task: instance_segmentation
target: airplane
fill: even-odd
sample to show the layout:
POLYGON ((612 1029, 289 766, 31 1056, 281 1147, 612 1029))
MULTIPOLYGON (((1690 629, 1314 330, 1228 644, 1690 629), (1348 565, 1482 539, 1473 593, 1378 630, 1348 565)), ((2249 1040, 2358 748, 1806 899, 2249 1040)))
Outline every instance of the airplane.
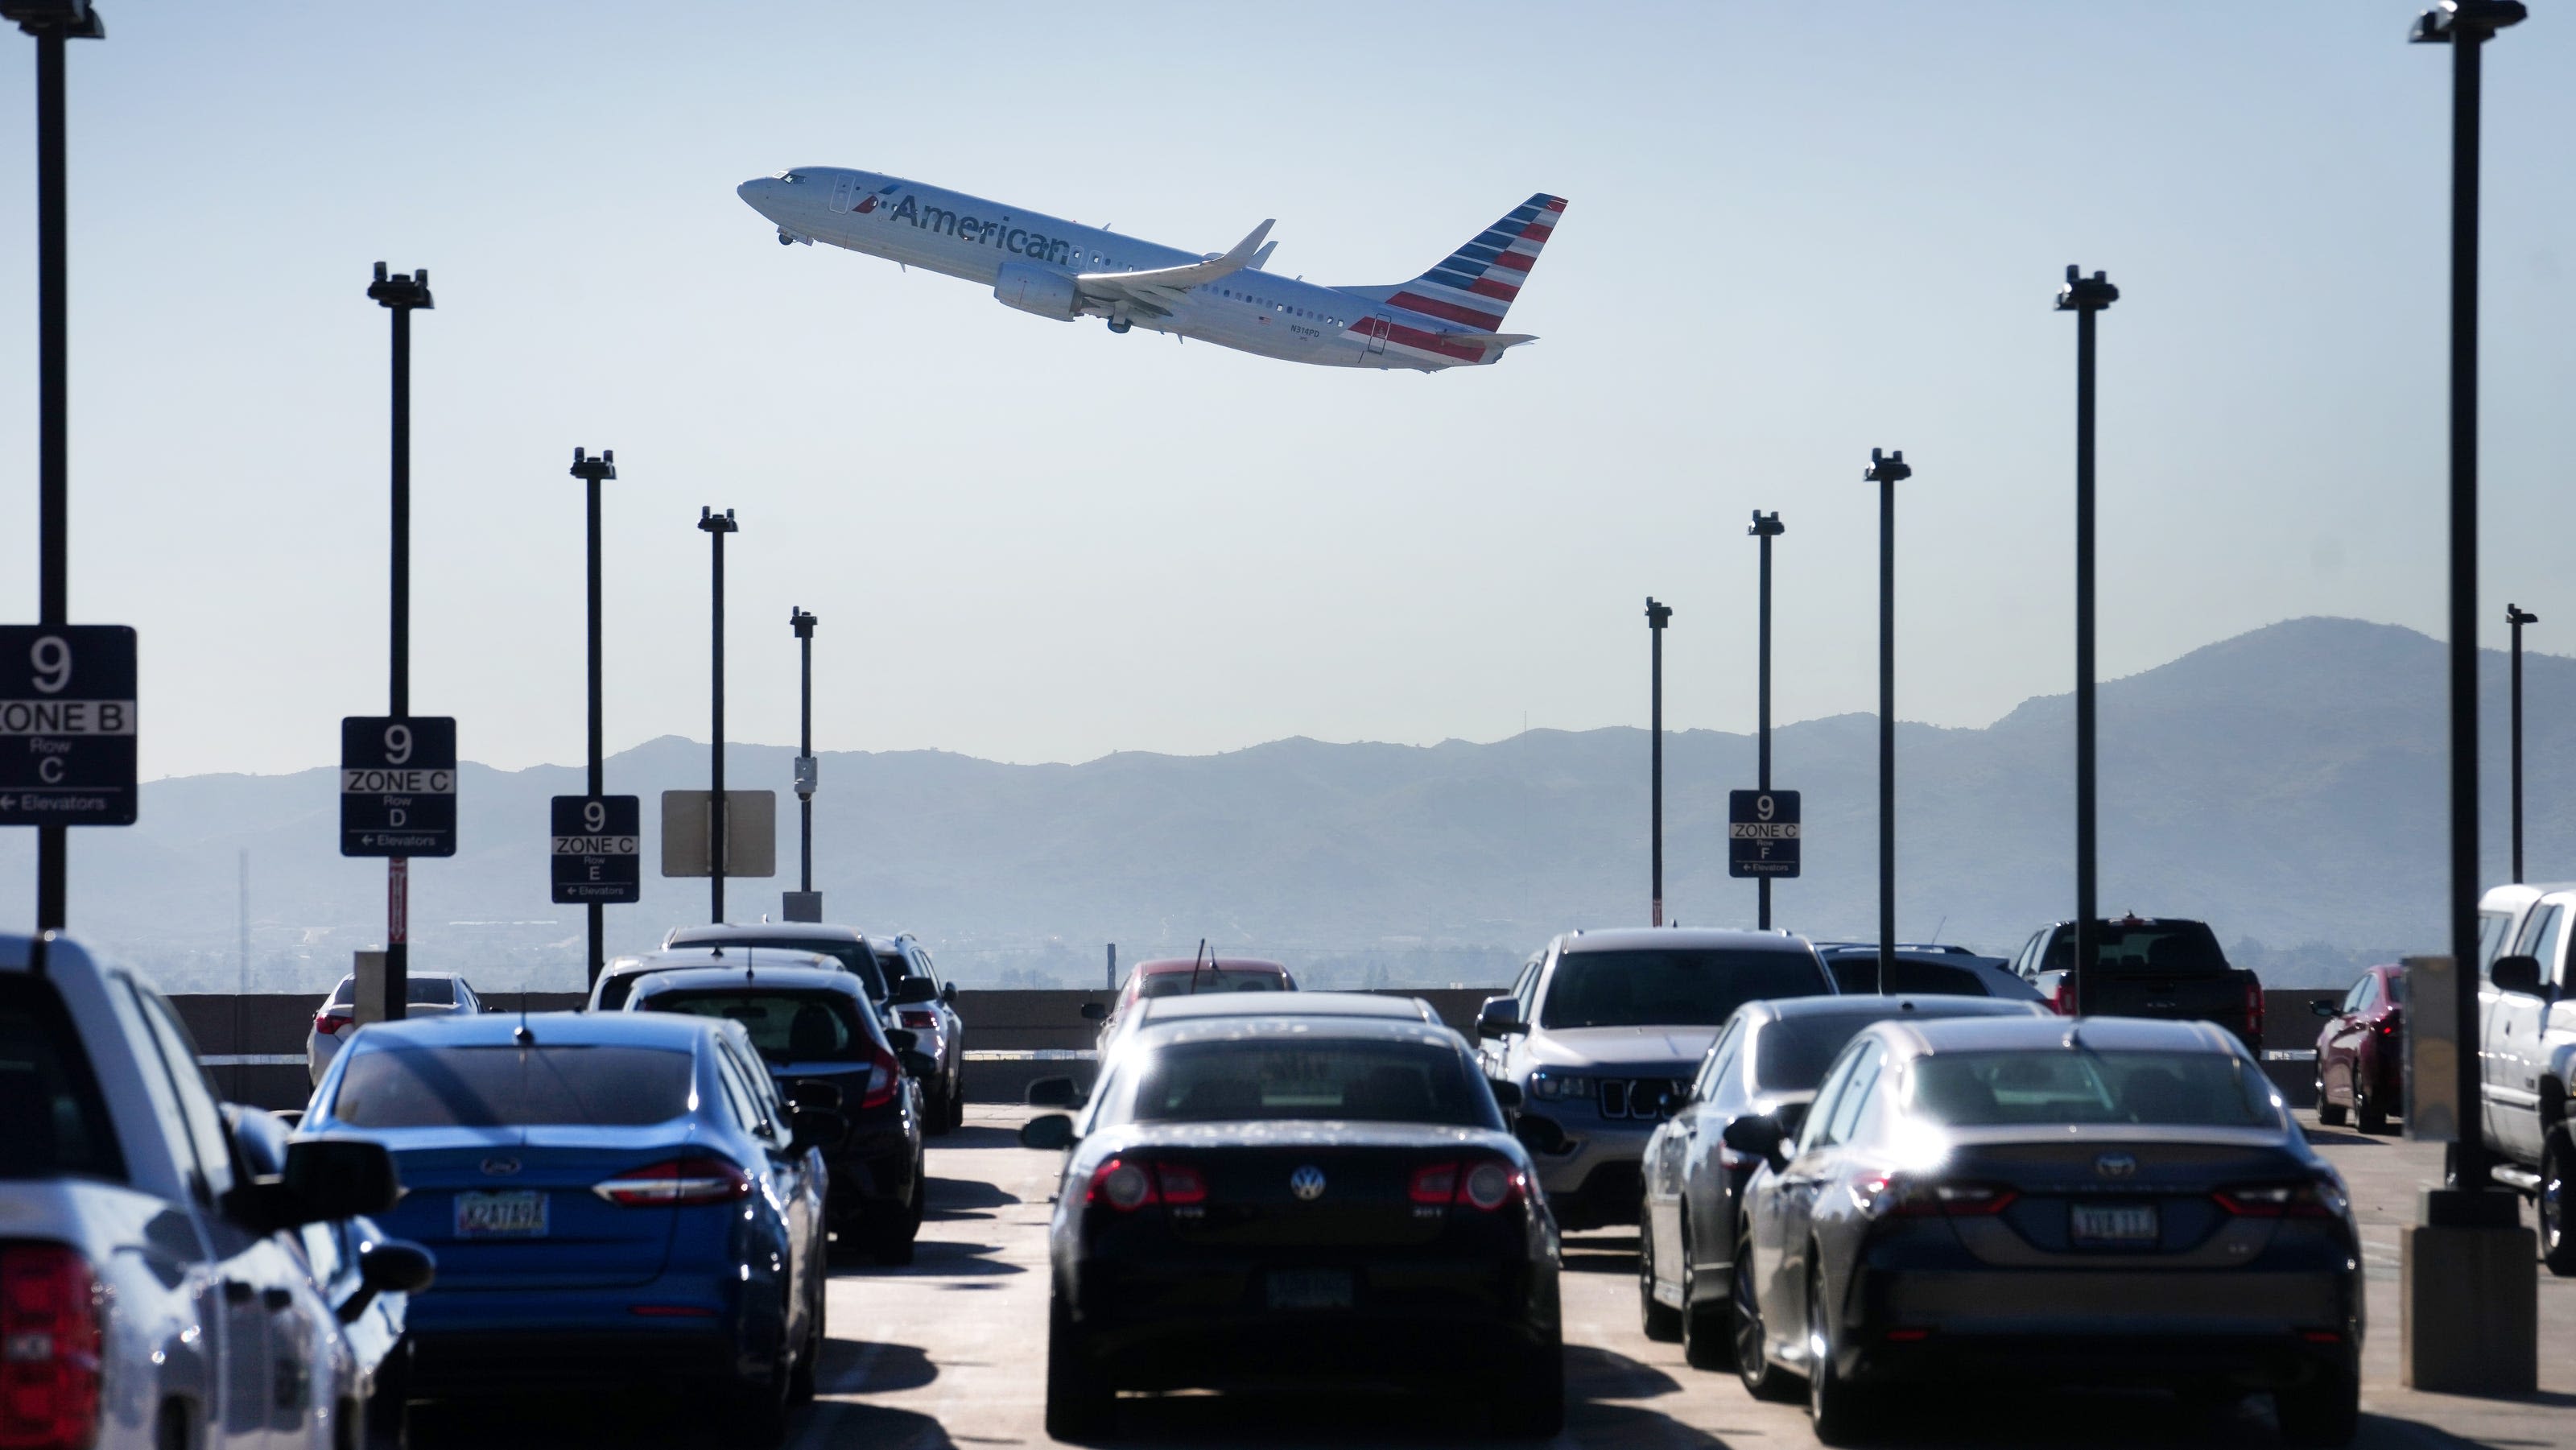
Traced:
POLYGON ((1262 270, 1273 248, 1267 219, 1225 253, 1192 253, 892 176, 843 168, 801 167, 742 183, 737 195, 776 227, 780 245, 826 243, 990 286, 1005 306, 1060 321, 1098 315, 1119 335, 1137 326, 1272 358, 1318 365, 1431 370, 1491 364, 1535 335, 1501 332, 1504 317, 1567 204, 1561 197, 1534 195, 1414 280, 1394 285, 1335 288, 1275 277, 1262 270))

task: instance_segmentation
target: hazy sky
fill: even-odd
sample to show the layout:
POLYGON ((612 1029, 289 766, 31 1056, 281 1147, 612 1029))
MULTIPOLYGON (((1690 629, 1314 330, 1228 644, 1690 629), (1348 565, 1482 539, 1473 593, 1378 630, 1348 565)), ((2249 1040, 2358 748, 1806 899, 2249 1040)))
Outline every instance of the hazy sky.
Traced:
MULTIPOLYGON (((1643 721, 1646 593, 1670 601, 1669 722, 1741 730, 1752 722, 1752 507, 1780 508, 1777 707, 1784 720, 1874 707, 1875 497, 1858 475, 1871 445, 1901 446, 1920 471, 1900 500, 1900 714, 1973 725, 2070 681, 2072 321, 2049 310, 2065 263, 2107 268, 2125 296, 2102 322, 2102 660, 2117 675, 2284 616, 2332 612, 2441 631, 2448 54, 2404 43, 2413 0, 2313 3, 1096 6, 103 4, 112 38, 72 47, 74 613, 142 631, 145 775, 325 764, 340 715, 384 708, 385 316, 362 296, 372 261, 430 268, 439 306, 416 323, 415 708, 459 715, 464 754, 502 766, 577 759, 582 743, 581 488, 564 474, 574 444, 617 450, 609 510, 609 745, 706 730, 707 556, 698 506, 733 507, 731 733, 788 742, 796 729, 791 603, 818 611, 816 743, 831 750, 935 747, 1018 761, 1231 748, 1289 734, 1418 742, 1643 721), (876 168, 1190 248, 1218 249, 1275 215, 1274 271, 1352 285, 1406 279, 1535 190, 1571 202, 1509 325, 1544 337, 1495 367, 1429 375, 1316 369, 1010 312, 976 287, 828 248, 781 248, 733 186, 797 163, 876 168)), ((2570 632, 2566 425, 2576 385, 2574 5, 2547 5, 2488 53, 2486 428, 2490 637, 2509 597, 2542 614, 2536 647, 2570 632)), ((0 476, 0 617, 35 613, 32 47, 0 37, 0 476)))

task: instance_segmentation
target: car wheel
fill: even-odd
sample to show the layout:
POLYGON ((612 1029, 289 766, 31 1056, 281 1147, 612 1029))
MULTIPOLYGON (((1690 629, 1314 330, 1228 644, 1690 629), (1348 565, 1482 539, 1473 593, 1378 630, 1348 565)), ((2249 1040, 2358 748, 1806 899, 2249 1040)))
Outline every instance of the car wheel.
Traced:
POLYGON ((2385 1134, 2389 1128, 2389 1119, 2384 1105, 2376 1094, 2371 1092, 2360 1075, 2356 1073, 2353 1089, 2355 1122, 2361 1133, 2377 1135, 2385 1134))
POLYGON ((1681 1312, 1661 1301, 1656 1297, 1657 1281, 1651 1208, 1640 1210, 1639 1233, 1639 1300, 1642 1333, 1651 1341, 1674 1342, 1682 1337, 1681 1312))
POLYGON ((2569 1191, 2571 1173, 2576 1173, 2576 1131, 2563 1123, 2550 1131, 2543 1153, 2537 1197, 2540 1247, 2543 1261, 2552 1274, 2561 1277, 2576 1276, 2576 1233, 2571 1233, 2569 1191))
POLYGON ((739 1435, 739 1444, 758 1447, 772 1447, 782 1442, 786 1432, 790 1376, 788 1366, 773 1360, 764 1376, 757 1380, 738 1382, 733 1391, 734 1411, 730 1418, 739 1435))
POLYGON ((1051 1296, 1044 1427, 1050 1436, 1063 1440, 1081 1441, 1107 1436, 1115 1427, 1116 1404, 1114 1387, 1089 1353, 1071 1319, 1060 1290, 1051 1296))
POLYGON ((926 1135, 943 1136, 952 1130, 952 1111, 951 1100, 954 1095, 953 1090, 943 1090, 934 1093, 926 1091, 923 1115, 923 1128, 926 1135))
POLYGON ((1734 1354, 1736 1371, 1746 1390, 1757 1400, 1786 1401, 1796 1397, 1788 1375, 1770 1361, 1765 1348, 1766 1334, 1755 1287, 1751 1244, 1748 1237, 1738 1239, 1730 1272, 1731 1307, 1734 1320, 1734 1354))
POLYGON ((816 1395, 817 1369, 826 1338, 827 1295, 822 1280, 817 1279, 805 1343, 790 1377, 789 1396, 791 1403, 801 1405, 811 1403, 816 1395))
POLYGON ((962 1127, 965 1121, 966 1109, 963 1099, 962 1066, 950 1095, 950 1115, 948 1127, 952 1131, 962 1127))
MULTIPOLYGON (((863 1223, 868 1252, 880 1263, 889 1266, 905 1266, 914 1261, 919 1220, 915 1216, 912 1204, 872 1204, 863 1223)), ((913 1197, 917 1201, 922 1192, 917 1179, 913 1197)))
POLYGON ((2346 1122, 2347 1116, 2345 1107, 2330 1100, 2322 1068, 2320 1065, 2315 1074, 2315 1105, 2318 1122, 2325 1126, 2340 1126, 2346 1122))
POLYGON ((1732 1364, 1734 1324, 1731 1301, 1708 1305, 1699 1301, 1696 1291, 1697 1273, 1687 1217, 1682 1222, 1683 1289, 1682 1334, 1686 1361, 1695 1368, 1717 1370, 1728 1368, 1732 1364))
POLYGON ((2283 1441, 2294 1446, 2342 1446, 2350 1443, 2357 1433, 2359 1410, 2358 1376, 2347 1370, 2337 1369, 2324 1373, 2310 1383, 2275 1391, 2276 1416, 2283 1441))
POLYGON ((1807 1303, 1809 1408, 1813 1433, 1820 1442, 1831 1447, 1855 1444, 1867 1435, 1871 1427, 1873 1405, 1865 1392, 1838 1373, 1831 1317, 1823 1293, 1820 1270, 1811 1271, 1807 1303))
POLYGON ((1565 1415, 1564 1373, 1562 1347, 1553 1337, 1544 1347, 1513 1358, 1495 1386, 1491 1427, 1496 1436, 1509 1439, 1552 1439, 1562 1431, 1565 1415))
POLYGON ((373 1388, 366 1402, 364 1443, 372 1450, 404 1450, 410 1443, 409 1382, 410 1340, 399 1342, 377 1368, 373 1388))

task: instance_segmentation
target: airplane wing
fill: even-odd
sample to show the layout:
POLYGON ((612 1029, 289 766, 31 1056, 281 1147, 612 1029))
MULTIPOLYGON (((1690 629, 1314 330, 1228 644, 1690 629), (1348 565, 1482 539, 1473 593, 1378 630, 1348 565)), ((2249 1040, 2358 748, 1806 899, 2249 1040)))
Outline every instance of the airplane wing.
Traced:
POLYGON ((1250 266, 1275 220, 1266 220, 1224 255, 1200 262, 1148 271, 1080 274, 1075 278, 1078 290, 1085 298, 1155 316, 1169 315, 1172 304, 1188 291, 1250 266))

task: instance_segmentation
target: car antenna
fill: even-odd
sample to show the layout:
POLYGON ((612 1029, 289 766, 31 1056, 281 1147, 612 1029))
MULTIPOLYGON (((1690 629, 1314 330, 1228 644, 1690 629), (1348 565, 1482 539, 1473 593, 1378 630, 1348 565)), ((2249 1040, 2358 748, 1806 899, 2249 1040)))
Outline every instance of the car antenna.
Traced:
POLYGON ((1946 913, 1936 925, 1935 931, 1930 939, 1932 943, 1938 943, 1941 939, 1942 928, 1946 926, 1946 913))
POLYGON ((1207 954, 1207 939, 1203 937, 1194 956, 1190 995, 1195 995, 1198 983, 1201 961, 1207 954))
POLYGON ((520 994, 521 1002, 520 1013, 521 1021, 513 1032, 513 1039, 523 1048, 534 1044, 535 1039, 527 1020, 526 994, 524 990, 520 994))

